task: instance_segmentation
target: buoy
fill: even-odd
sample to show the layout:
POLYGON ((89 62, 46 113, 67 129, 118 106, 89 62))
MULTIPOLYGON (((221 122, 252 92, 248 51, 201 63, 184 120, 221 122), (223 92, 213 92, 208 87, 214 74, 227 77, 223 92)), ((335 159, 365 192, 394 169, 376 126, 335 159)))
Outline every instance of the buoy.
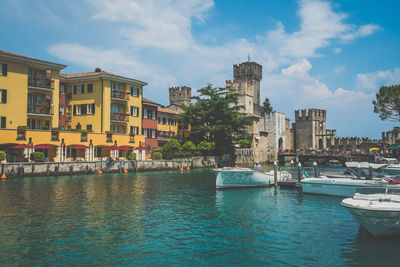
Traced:
POLYGON ((239 167, 237 166, 239 165, 235 164, 235 168, 239 167))
POLYGON ((182 166, 180 169, 180 170, 182 173, 184 169, 183 168, 182 166))
POLYGON ((1 179, 6 179, 7 178, 4 172, 3 174, 2 172, 1 179))
POLYGON ((98 175, 101 176, 102 175, 102 171, 100 170, 98 170, 98 175))
POLYGON ((218 165, 216 163, 215 168, 218 168, 218 165))
POLYGON ((189 166, 185 169, 189 172, 190 171, 190 167, 189 166))
POLYGON ((128 172, 128 171, 125 167, 124 169, 124 173, 127 174, 128 172))

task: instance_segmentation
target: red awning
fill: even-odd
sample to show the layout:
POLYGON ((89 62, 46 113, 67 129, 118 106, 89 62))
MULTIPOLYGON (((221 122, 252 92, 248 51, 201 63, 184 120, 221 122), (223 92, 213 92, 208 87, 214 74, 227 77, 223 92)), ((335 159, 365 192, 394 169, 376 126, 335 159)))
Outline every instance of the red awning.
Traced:
POLYGON ((147 150, 147 148, 145 147, 138 147, 134 150, 147 150))
POLYGON ((104 150, 118 150, 120 149, 116 146, 108 146, 110 147, 105 147, 104 150))
POLYGON ((119 150, 133 150, 133 148, 131 147, 126 146, 122 146, 117 149, 119 150))
POLYGON ((175 132, 173 131, 167 131, 166 134, 175 134, 175 132))
POLYGON ((54 146, 46 145, 37 145, 36 144, 35 149, 51 149, 56 148, 54 146))
POLYGON ((18 148, 32 148, 34 147, 29 145, 23 144, 19 144, 21 145, 17 145, 13 147, 10 148, 20 149, 18 148))
POLYGON ((82 145, 75 145, 77 146, 72 146, 71 149, 88 149, 89 147, 82 145))

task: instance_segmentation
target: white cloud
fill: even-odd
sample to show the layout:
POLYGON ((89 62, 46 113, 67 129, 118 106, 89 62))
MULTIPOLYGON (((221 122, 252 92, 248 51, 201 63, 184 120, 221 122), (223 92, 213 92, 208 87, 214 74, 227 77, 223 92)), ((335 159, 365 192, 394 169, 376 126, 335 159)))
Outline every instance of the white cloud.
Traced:
POLYGON ((379 30, 383 29, 379 26, 375 24, 366 24, 368 25, 363 25, 358 28, 358 30, 353 31, 341 36, 341 39, 346 41, 350 41, 360 37, 364 37, 372 34, 378 30, 379 30))
POLYGON ((341 53, 342 51, 342 49, 340 48, 334 48, 334 53, 337 54, 341 53))
POLYGON ((345 70, 346 72, 346 67, 342 66, 337 66, 334 68, 334 72, 337 74, 340 74, 344 72, 345 70))
POLYGON ((384 86, 396 84, 400 83, 400 68, 396 68, 393 70, 386 70, 373 72, 371 73, 357 74, 356 79, 356 88, 360 90, 371 91, 378 91, 378 89, 382 86, 384 86))
POLYGON ((297 74, 301 75, 307 73, 312 67, 311 63, 308 60, 304 59, 303 60, 297 63, 293 64, 289 67, 285 69, 282 69, 281 73, 284 75, 291 74, 297 74))

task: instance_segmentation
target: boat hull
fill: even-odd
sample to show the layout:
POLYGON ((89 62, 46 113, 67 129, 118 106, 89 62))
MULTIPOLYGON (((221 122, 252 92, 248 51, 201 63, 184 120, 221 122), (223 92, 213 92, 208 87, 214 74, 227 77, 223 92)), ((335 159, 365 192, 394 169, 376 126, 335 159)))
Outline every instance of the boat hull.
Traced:
POLYGON ((370 210, 364 209, 350 205, 346 205, 345 199, 342 203, 343 206, 347 208, 360 225, 364 227, 368 232, 375 236, 383 236, 400 235, 400 211, 394 211, 370 210))
MULTIPOLYGON (((306 181, 307 179, 301 181, 301 184, 303 193, 314 194, 326 195, 342 197, 352 197, 356 191, 356 188, 363 187, 375 187, 380 186, 380 184, 371 182, 372 183, 359 183, 347 184, 339 182, 337 183, 335 179, 326 179, 319 181, 306 181)), ((338 179, 336 180, 345 180, 343 179, 338 179)))
POLYGON ((241 169, 243 170, 238 169, 231 170, 216 170, 216 189, 233 188, 258 187, 267 187, 273 185, 274 181, 274 176, 266 173, 249 169, 241 169))

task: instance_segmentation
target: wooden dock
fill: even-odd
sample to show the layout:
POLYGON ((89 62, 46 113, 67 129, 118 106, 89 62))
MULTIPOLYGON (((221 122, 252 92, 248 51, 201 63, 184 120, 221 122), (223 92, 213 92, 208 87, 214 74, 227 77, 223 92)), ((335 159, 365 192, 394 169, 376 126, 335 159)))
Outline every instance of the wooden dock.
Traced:
POLYGON ((286 181, 282 181, 278 182, 278 184, 280 187, 295 188, 300 188, 301 186, 301 184, 296 180, 284 180, 286 181))

